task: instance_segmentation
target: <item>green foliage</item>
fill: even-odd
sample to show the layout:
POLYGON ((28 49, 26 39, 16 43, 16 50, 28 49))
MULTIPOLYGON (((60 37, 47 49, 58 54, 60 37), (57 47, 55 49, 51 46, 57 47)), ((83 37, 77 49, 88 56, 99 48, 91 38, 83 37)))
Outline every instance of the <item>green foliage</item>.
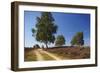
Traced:
POLYGON ((83 34, 83 32, 77 32, 75 36, 72 38, 71 43, 73 45, 77 45, 81 46, 84 45, 83 34))
POLYGON ((55 25, 53 16, 52 15, 50 12, 42 12, 40 17, 37 17, 36 29, 32 28, 32 32, 34 36, 35 35, 37 41, 45 43, 47 48, 49 46, 47 44, 50 43, 54 43, 55 39, 55 36, 54 35, 57 31, 57 25, 55 25))
POLYGON ((65 44, 65 39, 63 35, 58 35, 56 39, 55 44, 57 46, 61 46, 65 44))
POLYGON ((36 48, 40 48, 41 47, 37 44, 36 44, 32 47, 36 48))

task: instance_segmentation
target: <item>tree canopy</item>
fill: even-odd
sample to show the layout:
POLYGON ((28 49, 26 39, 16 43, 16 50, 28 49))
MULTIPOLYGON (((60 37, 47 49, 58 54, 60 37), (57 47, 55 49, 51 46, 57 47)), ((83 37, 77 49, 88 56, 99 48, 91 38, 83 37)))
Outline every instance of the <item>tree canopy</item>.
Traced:
POLYGON ((54 35, 57 31, 57 25, 53 22, 55 21, 51 13, 49 12, 42 12, 40 17, 37 17, 36 21, 37 20, 36 26, 35 27, 37 28, 32 28, 33 37, 34 35, 36 39, 36 40, 45 44, 47 49, 48 47, 49 42, 50 43, 54 43, 55 39, 55 35, 54 35))
POLYGON ((63 35, 58 35, 56 39, 55 44, 57 46, 61 46, 65 44, 65 39, 63 35))
POLYGON ((73 37, 71 41, 71 45, 77 45, 81 46, 84 45, 83 32, 77 32, 75 36, 73 37))

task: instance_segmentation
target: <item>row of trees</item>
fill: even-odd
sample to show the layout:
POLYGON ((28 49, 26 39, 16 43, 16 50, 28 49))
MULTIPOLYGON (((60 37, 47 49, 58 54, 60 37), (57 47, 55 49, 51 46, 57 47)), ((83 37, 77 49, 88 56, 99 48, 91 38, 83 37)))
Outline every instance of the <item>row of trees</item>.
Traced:
MULTIPOLYGON (((54 22, 55 21, 51 13, 49 12, 42 12, 40 17, 37 17, 37 19, 36 28, 32 28, 32 31, 33 35, 36 39, 38 41, 45 44, 46 46, 46 48, 48 48, 48 44, 53 43, 55 43, 56 46, 60 46, 65 44, 65 39, 63 35, 58 35, 55 39, 55 34, 57 33, 58 27, 54 22)), ((84 45, 83 34, 83 32, 78 32, 73 38, 71 42, 72 45, 84 45)))

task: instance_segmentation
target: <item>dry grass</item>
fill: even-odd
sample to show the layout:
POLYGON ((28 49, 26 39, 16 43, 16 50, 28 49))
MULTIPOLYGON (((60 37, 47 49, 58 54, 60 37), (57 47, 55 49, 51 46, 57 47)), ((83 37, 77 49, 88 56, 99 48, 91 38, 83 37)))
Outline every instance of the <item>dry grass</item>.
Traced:
POLYGON ((65 47, 63 48, 59 48, 45 49, 45 50, 52 53, 57 55, 61 57, 63 58, 61 59, 81 59, 90 58, 90 48, 88 47, 81 48, 79 47, 65 47))
POLYGON ((37 61, 36 55, 35 54, 33 50, 34 49, 25 49, 24 57, 24 61, 37 61))
MULTIPOLYGON (((90 58, 90 47, 86 47, 82 48, 78 47, 67 47, 55 48, 56 47, 52 48, 44 49, 44 50, 53 54, 61 58, 62 60, 67 59, 85 59, 90 58)), ((34 48, 25 48, 24 59, 24 61, 37 61, 37 60, 36 56, 34 52, 34 48)), ((44 60, 54 60, 52 58, 44 54, 41 55, 44 57, 44 60)), ((35 50, 36 50, 36 49, 35 48, 35 50)))

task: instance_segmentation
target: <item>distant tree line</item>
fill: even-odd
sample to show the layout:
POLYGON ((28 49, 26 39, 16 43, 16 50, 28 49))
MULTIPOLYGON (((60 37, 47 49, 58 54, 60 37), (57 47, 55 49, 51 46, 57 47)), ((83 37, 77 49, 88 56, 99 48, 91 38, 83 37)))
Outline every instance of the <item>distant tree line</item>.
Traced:
MULTIPOLYGON (((54 22, 55 21, 51 13, 49 12, 42 12, 40 17, 37 17, 36 21, 37 19, 37 22, 35 26, 37 28, 32 28, 32 31, 33 35, 31 36, 34 36, 36 40, 40 42, 45 44, 46 46, 46 48, 48 48, 48 44, 53 43, 55 43, 55 46, 60 46, 64 45, 66 40, 65 39, 63 35, 58 35, 56 38, 55 35, 57 33, 58 27, 54 22)), ((83 34, 83 32, 77 32, 75 36, 73 37, 71 41, 71 45, 80 45, 78 46, 84 45, 83 34)), ((35 45, 35 47, 40 47, 37 45, 35 45)))

